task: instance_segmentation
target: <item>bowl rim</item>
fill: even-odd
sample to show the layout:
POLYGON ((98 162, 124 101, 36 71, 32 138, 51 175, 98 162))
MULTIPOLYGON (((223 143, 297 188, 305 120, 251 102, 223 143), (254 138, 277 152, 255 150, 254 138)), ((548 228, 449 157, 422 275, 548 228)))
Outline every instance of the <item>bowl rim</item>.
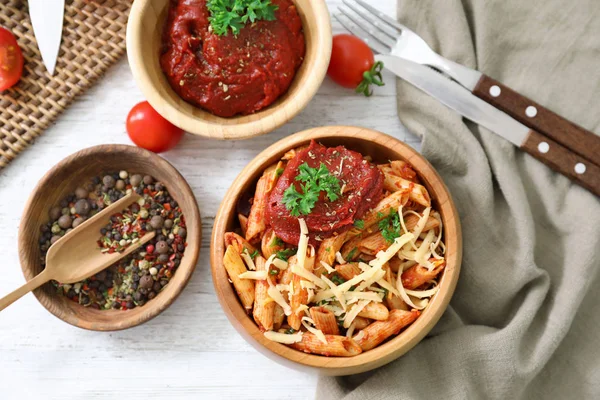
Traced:
MULTIPOLYGON (((34 268, 27 260, 23 249, 30 245, 31 239, 24 236, 25 228, 28 223, 28 215, 32 212, 33 200, 41 189, 50 183, 56 173, 69 165, 82 156, 89 157, 100 156, 108 152, 126 155, 136 153, 140 156, 149 158, 157 168, 167 170, 180 178, 180 187, 184 197, 191 197, 191 215, 185 219, 199 221, 193 228, 198 238, 198 245, 185 248, 192 248, 192 252, 186 255, 190 263, 188 268, 176 270, 183 275, 181 283, 170 296, 163 298, 161 302, 148 302, 143 306, 145 312, 138 316, 132 315, 127 315, 127 311, 121 311, 124 317, 108 322, 94 322, 90 324, 82 324, 81 319, 70 313, 62 311, 62 307, 53 307, 56 301, 55 297, 43 291, 43 285, 33 291, 34 296, 43 307, 59 319, 81 329, 96 331, 115 331, 127 329, 144 323, 154 318, 166 309, 178 298, 189 282, 196 268, 201 247, 202 236, 201 217, 197 201, 189 184, 181 174, 169 161, 150 151, 134 146, 122 144, 103 144, 82 149, 64 158, 47 171, 37 183, 26 201, 19 224, 18 237, 19 261, 24 278, 28 281, 34 277, 34 268)), ((160 299, 160 294, 153 300, 160 299)))
POLYGON ((266 356, 289 367, 311 371, 318 369, 321 374, 338 376, 364 372, 388 363, 401 356, 421 341, 437 322, 447 307, 456 287, 462 258, 462 238, 458 213, 448 190, 438 173, 426 159, 409 146, 394 137, 371 129, 347 126, 331 126, 309 129, 295 134, 280 140, 259 153, 239 174, 223 199, 215 220, 211 240, 211 270, 214 288, 223 310, 234 327, 249 343, 266 356), (427 182, 436 186, 434 198, 437 199, 439 211, 444 214, 445 235, 452 235, 454 239, 447 243, 448 251, 447 267, 440 283, 440 291, 432 301, 431 306, 425 309, 419 319, 396 337, 373 349, 353 357, 328 357, 303 353, 265 338, 250 316, 246 314, 229 282, 222 282, 223 273, 227 279, 222 262, 224 251, 223 239, 229 219, 235 212, 235 204, 246 182, 246 177, 253 176, 275 158, 283 155, 286 151, 307 143, 313 139, 333 140, 343 145, 346 138, 358 139, 386 147, 393 152, 403 152, 409 156, 404 159, 413 165, 420 177, 426 172, 432 176, 435 182, 427 182))
MULTIPOLYGON (((316 16, 314 37, 317 56, 309 74, 309 79, 299 88, 293 96, 278 104, 277 110, 263 117, 260 112, 269 110, 272 105, 254 114, 229 118, 223 118, 215 116, 216 121, 209 121, 200 117, 194 117, 180 111, 175 104, 167 101, 155 84, 154 80, 138 62, 142 60, 143 47, 140 40, 144 13, 148 11, 152 0, 135 0, 128 18, 126 37, 127 56, 134 79, 147 100, 158 113, 175 125, 191 134, 225 140, 238 139, 247 139, 268 133, 282 126, 302 111, 308 104, 317 92, 325 77, 331 56, 332 40, 332 31, 329 10, 324 0, 292 0, 298 8, 307 7, 312 7, 316 16), (228 124, 219 123, 221 120, 235 121, 236 117, 242 120, 238 123, 228 124)), ((303 21, 303 27, 306 31, 306 25, 303 21)))

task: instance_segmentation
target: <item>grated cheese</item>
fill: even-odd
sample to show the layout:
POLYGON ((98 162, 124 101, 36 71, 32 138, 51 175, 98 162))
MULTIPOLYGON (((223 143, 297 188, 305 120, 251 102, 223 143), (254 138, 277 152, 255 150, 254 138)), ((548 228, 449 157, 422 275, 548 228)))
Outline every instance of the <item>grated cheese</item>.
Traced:
POLYGON ((420 219, 416 225, 413 234, 417 237, 420 235, 424 228, 426 224, 429 217, 431 211, 431 207, 430 207, 425 208, 425 209, 420 217, 420 219))
POLYGON ((299 265, 293 265, 291 268, 292 273, 293 273, 307 280, 312 282, 322 289, 326 289, 327 288, 327 284, 325 284, 321 278, 319 278, 311 272, 304 268, 299 265))
POLYGON ((347 262, 343 257, 341 253, 339 251, 335 253, 336 261, 340 264, 346 264, 347 262))
POLYGON ((346 337, 351 338, 353 333, 354 333, 355 327, 355 322, 353 322, 348 329, 346 333, 346 337))
POLYGON ((297 258, 298 262, 298 266, 304 269, 305 265, 306 256, 308 248, 308 229, 306 223, 304 219, 300 218, 299 220, 300 228, 300 236, 298 244, 297 258))
POLYGON ((268 271, 270 270, 270 266, 272 265, 274 260, 275 260, 276 254, 272 254, 267 260, 265 264, 265 270, 268 271))
POLYGON ((301 288, 304 289, 315 289, 316 287, 316 286, 313 282, 305 280, 301 280, 300 283, 301 288))
POLYGON ((326 304, 322 306, 334 313, 335 316, 341 316, 344 312, 345 314, 345 310, 340 307, 336 305, 328 304, 326 304))
POLYGON ((375 259, 369 262, 369 266, 382 268, 384 264, 390 260, 404 245, 416 237, 411 233, 406 233, 401 236, 395 239, 393 244, 389 246, 388 250, 378 252, 375 259))
MULTIPOLYGON (((287 261, 276 258, 272 261, 272 264, 276 267, 281 270, 285 270, 287 269, 289 264, 288 263, 287 261)), ((271 257, 275 256, 276 255, 272 255, 271 257)))
POLYGON ((336 284, 326 277, 327 276, 322 275, 322 278, 325 283, 332 289, 329 290, 333 295, 339 302, 341 306, 344 311, 346 310, 346 302, 343 293, 336 284))
POLYGON ((269 340, 284 344, 290 344, 297 343, 302 341, 302 332, 291 334, 287 334, 278 332, 270 331, 265 331, 264 336, 269 340))
POLYGON ((348 312, 344 318, 344 322, 343 324, 344 328, 349 328, 352 323, 359 313, 365 308, 368 303, 370 303, 370 300, 362 300, 355 304, 352 308, 349 312, 348 312))
POLYGON ((361 292, 374 283, 382 279, 386 274, 385 270, 380 269, 376 269, 376 273, 368 279, 361 283, 355 290, 357 292, 361 292))
POLYGON ((245 272, 240 274, 237 276, 241 279, 267 280, 267 271, 247 271, 245 272))
POLYGON ((439 290, 437 286, 433 288, 428 290, 418 291, 405 289, 405 292, 410 296, 420 298, 425 298, 433 296, 439 290))
POLYGON ((381 279, 377 281, 378 282, 376 283, 393 294, 397 296, 400 296, 400 294, 398 290, 391 285, 388 281, 384 279, 381 279))
POLYGON ((335 272, 335 269, 333 268, 328 264, 324 261, 320 261, 320 265, 329 273, 331 273, 335 272))
POLYGON ((421 245, 415 253, 414 260, 421 265, 427 266, 430 272, 434 268, 433 264, 429 261, 430 255, 431 257, 430 246, 433 241, 435 235, 433 230, 430 230, 427 234, 421 245))
POLYGON ((243 252, 240 255, 245 262, 249 270, 256 270, 256 267, 254 262, 247 248, 244 248, 243 252))
POLYGON ((267 292, 270 297, 279 305, 281 306, 284 311, 284 314, 287 316, 291 315, 292 311, 290 306, 285 300, 282 294, 278 289, 278 285, 276 286, 270 286, 267 292))
POLYGON ((405 289, 402 284, 401 274, 398 274, 396 283, 398 292, 403 301, 408 305, 413 308, 420 310, 424 308, 425 307, 419 307, 413 303, 413 302, 409 297, 405 289))
POLYGON ((302 304, 297 308, 296 313, 297 314, 299 314, 303 312, 309 308, 306 304, 302 304))
POLYGON ((364 336, 365 335, 364 330, 362 330, 353 338, 356 342, 357 341, 361 340, 364 336))
POLYGON ((322 331, 309 325, 308 321, 314 325, 315 325, 314 321, 311 319, 307 317, 303 317, 301 321, 303 326, 310 332, 314 334, 320 341, 327 345, 328 343, 324 334, 322 331))
POLYGON ((375 302, 382 302, 382 297, 380 293, 370 292, 361 292, 351 291, 353 292, 348 292, 344 294, 346 300, 348 300, 350 305, 350 300, 354 300, 354 302, 360 300, 369 300, 375 302))

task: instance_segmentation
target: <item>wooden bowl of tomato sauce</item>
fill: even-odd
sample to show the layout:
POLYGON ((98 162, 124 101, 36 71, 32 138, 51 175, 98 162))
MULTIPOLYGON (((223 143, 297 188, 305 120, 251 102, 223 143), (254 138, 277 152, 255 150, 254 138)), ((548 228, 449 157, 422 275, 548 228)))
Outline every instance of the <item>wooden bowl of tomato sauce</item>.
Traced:
POLYGON ((211 242, 211 265, 214 287, 224 312, 234 327, 249 343, 266 356, 286 366, 302 370, 316 371, 320 374, 338 376, 365 372, 393 361, 408 351, 424 338, 437 322, 447 307, 457 284, 462 256, 462 239, 458 214, 447 188, 438 174, 428 161, 413 149, 399 140, 379 132, 365 128, 342 126, 333 126, 310 129, 293 135, 279 141, 266 149, 251 161, 235 180, 223 200, 215 220, 211 242), (311 144, 312 140, 329 147, 341 145, 349 149, 371 157, 374 163, 386 163, 390 160, 401 160, 410 164, 430 194, 432 207, 440 213, 443 224, 443 236, 446 247, 446 266, 439 278, 437 294, 416 320, 398 335, 372 349, 350 357, 330 357, 305 353, 266 338, 253 319, 252 315, 248 315, 229 279, 223 261, 226 248, 224 243, 225 233, 234 231, 239 227, 238 216, 238 203, 252 195, 257 182, 267 167, 277 162, 287 151, 311 144))
POLYGON ((56 287, 49 282, 33 292, 41 304, 50 312, 67 323, 85 329, 99 331, 110 331, 126 329, 143 323, 153 318, 170 306, 184 289, 195 269, 200 250, 201 238, 201 220, 198 206, 190 186, 176 169, 167 161, 154 153, 134 146, 114 144, 94 146, 77 152, 62 160, 45 174, 30 195, 23 212, 19 229, 19 254, 22 271, 26 279, 30 280, 42 271, 41 252, 38 242, 41 235, 40 228, 50 220, 49 211, 67 196, 74 193, 78 187, 89 184, 96 177, 123 170, 133 173, 150 175, 158 182, 163 182, 171 197, 177 202, 185 219, 187 231, 186 246, 180 263, 168 283, 155 297, 142 305, 128 310, 100 309, 84 306, 57 293, 56 287))
MULTIPOLYGON (((167 0, 136 0, 133 4, 127 27, 127 42, 128 58, 135 80, 150 104, 164 117, 175 125, 193 134, 219 139, 244 139, 267 133, 283 125, 299 113, 315 95, 326 74, 331 54, 332 35, 329 12, 324 0, 284 0, 290 3, 300 17, 305 49, 302 61, 291 81, 287 81, 288 74, 283 74, 285 78, 278 77, 275 84, 280 86, 282 78, 289 86, 273 103, 257 110, 251 108, 235 115, 219 116, 208 111, 211 107, 202 107, 192 104, 195 98, 200 104, 209 96, 220 95, 220 104, 209 104, 216 110, 225 111, 226 103, 234 101, 233 96, 230 100, 228 94, 236 96, 238 103, 247 101, 250 105, 261 102, 261 96, 270 96, 270 88, 261 93, 253 92, 234 94, 236 83, 225 84, 226 78, 216 87, 215 82, 199 84, 195 81, 196 88, 190 92, 191 100, 186 102, 180 95, 187 95, 188 75, 192 81, 196 75, 209 74, 207 69, 191 69, 179 80, 181 87, 164 73, 165 34, 165 25, 169 24, 169 5, 178 3, 167 0)), ((240 56, 239 75, 234 80, 263 72, 259 68, 244 77, 246 67, 253 62, 252 43, 248 42, 249 53, 240 56)), ((190 64, 203 62, 187 54, 190 64)), ((194 44, 203 48, 210 45, 201 42, 194 44)), ((181 54, 173 54, 173 59, 181 59, 181 54)), ((192 34, 187 41, 198 40, 192 34)), ((275 33, 270 40, 280 40, 275 33)), ((286 60, 281 59, 277 64, 285 64, 286 60)), ((182 8, 181 12, 191 12, 187 8, 182 8)), ((190 19, 190 25, 199 18, 190 19)), ((224 48, 223 54, 228 54, 228 48, 224 48)), ((288 19, 289 9, 284 16, 288 19)), ((177 32, 186 31, 186 27, 177 32)))

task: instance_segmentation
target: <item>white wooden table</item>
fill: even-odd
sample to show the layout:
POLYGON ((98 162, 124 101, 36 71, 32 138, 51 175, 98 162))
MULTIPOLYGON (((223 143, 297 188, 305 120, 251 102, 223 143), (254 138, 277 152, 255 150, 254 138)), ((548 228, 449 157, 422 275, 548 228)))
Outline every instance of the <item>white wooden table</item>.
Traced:
MULTIPOLYGON (((209 240, 215 215, 221 200, 236 175, 261 150, 289 134, 316 126, 344 124, 370 127, 398 137, 417 148, 420 142, 401 126, 396 113, 395 86, 392 76, 385 75, 387 86, 375 89, 375 95, 368 99, 335 85, 326 79, 318 94, 304 111, 291 122, 271 134, 244 141, 218 141, 187 135, 176 149, 163 155, 179 169, 192 187, 200 206, 203 223, 203 245, 196 271, 185 291, 170 308, 153 320, 139 327, 115 333, 88 332, 68 325, 47 312, 30 293, 0 314, 0 400, 45 398, 66 399, 84 398, 131 399, 201 398, 236 399, 309 399, 314 397, 316 377, 282 367, 257 352, 238 335, 222 312, 213 290, 209 261, 209 240)), ((131 107, 144 98, 132 78, 127 62, 123 60, 93 89, 77 101, 35 144, 0 173, 0 296, 25 282, 19 266, 17 246, 18 225, 24 205, 32 189, 45 172, 64 157, 82 148, 104 143, 130 143, 125 131, 125 118, 131 107)), ((392 15, 395 10, 395 0, 370 0, 373 4, 392 15)), ((341 0, 328 0, 331 13, 335 12, 341 0)), ((342 32, 341 27, 334 20, 334 33, 342 32)))

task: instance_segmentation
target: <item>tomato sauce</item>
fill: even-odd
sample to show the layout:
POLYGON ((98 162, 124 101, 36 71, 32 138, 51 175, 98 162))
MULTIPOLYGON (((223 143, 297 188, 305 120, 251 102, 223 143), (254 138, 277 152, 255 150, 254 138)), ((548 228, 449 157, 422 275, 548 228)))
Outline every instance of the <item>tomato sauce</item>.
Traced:
POLYGON ((160 57, 161 67, 171 86, 179 96, 188 102, 221 117, 252 114, 266 107, 287 91, 305 55, 305 42, 300 16, 291 0, 271 0, 278 7, 275 21, 257 21, 242 28, 237 37, 230 32, 222 37, 212 33, 208 19, 210 14, 206 6, 206 0, 171 0, 167 22, 163 34, 163 46, 160 57))
POLYGON ((309 147, 298 152, 297 156, 289 162, 270 195, 266 215, 267 220, 274 230, 277 236, 287 243, 297 245, 300 236, 299 217, 293 217, 282 201, 284 192, 291 184, 295 184, 295 178, 298 174, 298 167, 304 163, 313 168, 318 168, 322 162, 332 175, 339 179, 342 195, 335 202, 330 202, 322 193, 315 206, 309 214, 299 216, 305 219, 309 232, 309 241, 313 246, 318 247, 320 241, 326 238, 349 230, 353 225, 355 220, 359 219, 380 201, 383 191, 384 176, 378 168, 363 158, 361 154, 347 149, 343 146, 333 147, 327 147, 312 141, 309 147))

